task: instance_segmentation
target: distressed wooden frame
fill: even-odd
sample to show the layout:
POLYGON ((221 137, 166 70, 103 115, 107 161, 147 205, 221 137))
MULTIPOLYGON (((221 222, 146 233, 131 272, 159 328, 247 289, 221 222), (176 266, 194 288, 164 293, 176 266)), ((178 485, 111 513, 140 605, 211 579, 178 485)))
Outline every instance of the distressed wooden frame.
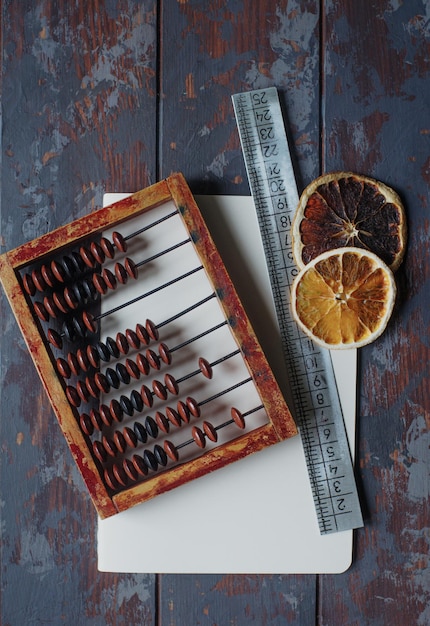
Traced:
POLYGON ((166 179, 113 204, 72 222, 0 256, 0 278, 14 314, 73 457, 80 471, 98 514, 102 518, 108 517, 257 451, 297 434, 295 423, 252 328, 234 287, 186 182, 181 174, 175 174, 166 179), (196 250, 216 293, 227 320, 234 319, 234 327, 229 324, 265 409, 269 423, 204 453, 197 458, 153 474, 141 481, 114 493, 105 483, 100 464, 94 456, 88 438, 80 429, 75 410, 66 398, 64 382, 57 374, 53 355, 28 296, 23 288, 20 270, 46 258, 137 215, 159 206, 168 201, 174 202, 192 239, 196 250))

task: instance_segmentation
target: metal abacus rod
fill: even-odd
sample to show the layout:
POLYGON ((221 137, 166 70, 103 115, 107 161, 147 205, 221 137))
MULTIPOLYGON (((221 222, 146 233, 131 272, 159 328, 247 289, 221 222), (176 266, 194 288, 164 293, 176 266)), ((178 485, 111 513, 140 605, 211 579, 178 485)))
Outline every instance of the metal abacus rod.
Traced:
MULTIPOLYGON (((114 491, 126 486, 130 482, 136 482, 146 477, 150 470, 155 472, 167 465, 169 459, 175 463, 179 462, 179 450, 194 444, 201 449, 206 448, 206 439, 216 443, 218 439, 218 431, 232 424, 236 424, 240 429, 245 428, 245 417, 260 409, 262 405, 243 413, 233 407, 231 411, 231 418, 216 426, 205 420, 201 428, 194 426, 191 431, 192 437, 176 445, 169 440, 164 441, 163 446, 156 444, 152 450, 147 449, 141 454, 134 454, 132 458, 124 458, 122 463, 114 463, 104 471, 104 477, 107 485, 114 491)), ((109 454, 106 452, 106 460, 109 454)), ((131 435, 128 431, 126 436, 131 435)))
POLYGON ((42 321, 47 322, 51 317, 56 318, 60 315, 69 313, 86 304, 91 300, 97 300, 99 295, 105 295, 109 289, 114 291, 117 287, 117 283, 126 284, 129 278, 137 280, 139 268, 191 242, 189 237, 155 254, 148 258, 136 263, 128 257, 121 263, 117 262, 114 267, 114 272, 105 267, 101 272, 95 272, 90 276, 65 287, 62 293, 56 292, 44 297, 43 302, 37 301, 33 303, 36 314, 42 321))
POLYGON ((90 247, 81 246, 78 253, 74 251, 69 255, 64 255, 60 261, 53 260, 49 265, 43 263, 40 268, 29 273, 24 274, 23 279, 24 288, 28 295, 34 296, 37 290, 42 292, 59 284, 64 283, 73 279, 77 273, 82 273, 86 268, 93 268, 98 264, 102 264, 106 257, 113 259, 116 253, 115 248, 125 254, 128 248, 127 241, 136 236, 154 227, 176 215, 176 210, 167 215, 136 231, 128 235, 124 236, 116 231, 112 235, 112 243, 105 237, 101 237, 100 243, 95 241, 91 242, 90 247))
POLYGON ((66 320, 62 325, 63 331, 60 333, 50 327, 46 335, 49 343, 60 350, 63 346, 63 337, 73 342, 78 337, 84 337, 89 333, 94 334, 97 330, 97 322, 106 317, 121 310, 126 307, 136 303, 141 300, 154 294, 194 274, 199 271, 203 270, 203 265, 201 265, 159 286, 105 312, 95 316, 87 311, 83 312, 81 318, 74 317, 70 320, 66 320))

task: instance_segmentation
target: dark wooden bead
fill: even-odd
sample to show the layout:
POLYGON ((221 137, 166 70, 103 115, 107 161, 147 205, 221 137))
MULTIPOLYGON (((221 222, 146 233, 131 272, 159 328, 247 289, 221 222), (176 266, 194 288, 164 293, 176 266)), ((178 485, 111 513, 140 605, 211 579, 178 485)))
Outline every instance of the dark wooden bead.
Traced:
POLYGON ((145 354, 148 361, 150 365, 153 369, 159 370, 161 366, 161 362, 159 356, 151 349, 147 349, 145 354))
POLYGON ((205 359, 201 357, 199 359, 199 367, 204 376, 208 379, 212 379, 213 375, 213 371, 211 366, 209 362, 205 359))
POLYGON ((70 378, 72 373, 69 365, 66 360, 60 357, 56 360, 56 366, 59 373, 63 378, 68 379, 70 378))
POLYGON ((22 280, 24 289, 28 295, 33 296, 35 295, 36 291, 36 287, 32 278, 31 274, 28 273, 23 276, 22 280))
POLYGON ((112 472, 112 468, 106 468, 104 472, 104 478, 105 482, 109 488, 115 491, 118 487, 118 484, 114 477, 112 472))
POLYGON ((153 404, 153 395, 150 390, 146 385, 142 385, 140 393, 144 403, 147 407, 151 408, 153 404))
POLYGON ((124 436, 122 432, 118 431, 117 430, 114 434, 113 440, 119 453, 124 453, 127 447, 127 444, 124 436))
POLYGON ((52 270, 49 265, 43 264, 41 268, 41 273, 46 284, 51 288, 53 288, 56 282, 56 280, 52 270))
POLYGON ((116 263, 114 267, 115 275, 119 283, 123 285, 127 283, 129 277, 125 268, 121 263, 116 263))
POLYGON ((164 414, 159 411, 157 411, 155 415, 155 420, 160 430, 165 433, 168 433, 170 429, 170 425, 169 421, 164 414))
POLYGON ((155 341, 158 341, 159 337, 159 334, 156 326, 151 320, 147 320, 145 326, 150 338, 155 341))
POLYGON ((106 256, 104 251, 101 245, 95 241, 93 241, 90 245, 90 249, 91 253, 98 264, 102 264, 104 261, 106 256))
POLYGON ((67 320, 63 323, 62 328, 64 336, 71 342, 73 343, 75 341, 76 337, 76 330, 72 321, 67 320))
POLYGON ((79 380, 76 385, 76 388, 79 395, 83 402, 87 403, 88 402, 90 397, 90 393, 84 381, 79 380))
POLYGON ((96 262, 94 257, 91 251, 87 248, 83 246, 82 246, 79 251, 81 259, 82 259, 87 267, 92 268, 96 265, 96 262))
POLYGON ((102 463, 104 463, 107 459, 107 454, 106 450, 103 445, 100 441, 94 441, 93 444, 93 451, 96 458, 102 463))
POLYGON ((85 380, 85 384, 87 389, 89 393, 92 397, 97 399, 98 398, 100 394, 100 390, 96 383, 95 378, 89 377, 88 376, 85 380))
POLYGON ((138 480, 139 476, 139 474, 136 468, 132 462, 132 461, 127 458, 123 460, 123 468, 129 479, 134 482, 138 480))
POLYGON ((93 434, 94 430, 94 426, 89 415, 85 413, 83 413, 80 417, 80 426, 82 431, 85 435, 90 436, 93 434))
POLYGON ((55 305, 59 310, 60 312, 65 314, 69 312, 69 308, 63 294, 55 292, 54 292, 52 296, 55 305))
POLYGON ((37 290, 41 292, 45 291, 47 289, 47 285, 44 279, 40 270, 33 270, 32 272, 32 276, 33 282, 36 287, 37 290))
POLYGON ((138 443, 138 439, 136 433, 129 427, 125 427, 123 430, 123 436, 126 442, 129 447, 134 448, 136 447, 138 443))
POLYGON ((157 425, 155 421, 152 417, 148 416, 145 421, 145 427, 150 437, 155 438, 158 436, 159 430, 157 425))
POLYGON ((38 318, 43 321, 46 322, 50 319, 50 316, 42 302, 37 301, 33 304, 35 312, 38 318))
POLYGON ((47 336, 49 343, 58 349, 62 349, 63 345, 63 342, 61 337, 59 333, 56 331, 52 329, 48 329, 47 336))
POLYGON ((153 452, 149 450, 145 450, 143 455, 143 459, 148 468, 153 470, 155 472, 158 468, 158 462, 153 452))
POLYGON ((107 347, 103 342, 100 341, 95 344, 96 349, 101 360, 105 362, 109 362, 111 357, 110 353, 107 347))
POLYGON ((134 408, 132 404, 130 399, 126 396, 125 395, 121 395, 119 402, 123 411, 126 415, 131 416, 134 414, 134 408))
POLYGON ((206 436, 210 441, 215 442, 218 440, 218 435, 216 430, 214 426, 210 423, 204 420, 203 425, 203 430, 206 436))
POLYGON ((186 405, 192 415, 197 418, 200 417, 201 414, 199 406, 197 402, 194 398, 190 397, 186 397, 186 405))
POLYGON ((125 384, 129 384, 130 383, 131 377, 127 369, 123 363, 117 363, 116 368, 116 372, 121 381, 125 384))
POLYGON ((111 242, 106 238, 102 237, 100 241, 100 245, 104 253, 109 259, 113 259, 115 255, 115 251, 113 246, 111 242))
POLYGON ((105 281, 102 276, 98 273, 94 273, 93 276, 92 281, 93 279, 93 284, 98 293, 102 295, 106 294, 107 290, 108 290, 107 285, 105 281))
POLYGON ((120 354, 120 352, 117 345, 115 341, 112 337, 107 337, 105 341, 106 346, 108 349, 110 353, 114 358, 118 358, 120 354))
POLYGON ((72 386, 67 386, 66 389, 66 395, 68 400, 71 405, 75 407, 79 407, 81 403, 81 398, 76 388, 72 386))
POLYGON ((140 378, 141 373, 136 362, 130 359, 126 359, 125 364, 126 369, 130 376, 131 377, 137 380, 140 378))
POLYGON ((182 421, 178 412, 170 407, 166 407, 166 414, 168 421, 174 425, 174 426, 179 427, 181 426, 182 421))
POLYGON ((180 416, 183 421, 188 424, 190 420, 190 412, 189 408, 183 401, 179 401, 177 404, 177 409, 180 416))
POLYGON ((136 435, 138 440, 143 443, 146 443, 148 438, 148 434, 146 429, 143 424, 139 422, 135 422, 133 426, 133 429, 136 435))
POLYGON ((115 231, 112 235, 112 240, 116 248, 120 251, 124 253, 127 251, 127 243, 124 238, 119 232, 115 231))
POLYGON ((113 415, 110 409, 107 405, 103 404, 101 404, 99 408, 99 413, 102 421, 104 425, 109 426, 112 424, 113 419, 113 415))
POLYGON ((136 327, 135 331, 137 336, 141 343, 141 344, 148 345, 150 340, 148 332, 145 327, 141 324, 137 324, 136 327))
POLYGON ((164 449, 158 444, 157 443, 154 447, 154 454, 157 461, 159 465, 163 466, 163 467, 167 465, 168 459, 167 455, 164 449))
POLYGON ((148 375, 150 370, 149 362, 143 354, 138 354, 136 358, 136 363, 141 373, 145 375, 148 375))
POLYGON ((245 428, 245 421, 243 417, 241 412, 237 409, 233 407, 231 410, 231 416, 234 421, 238 427, 242 429, 245 428))
POLYGON ((118 450, 113 440, 104 436, 103 436, 102 440, 102 444, 104 448, 109 456, 114 457, 118 454, 118 450))
POLYGON ((141 456, 139 455, 133 455, 132 460, 131 458, 134 467, 135 467, 137 472, 142 476, 146 476, 148 472, 148 469, 141 456))
POLYGON ((122 467, 115 464, 112 468, 113 474, 119 484, 124 487, 127 485, 127 476, 123 468, 122 467))
POLYGON ((135 411, 140 412, 143 410, 144 406, 143 400, 140 394, 137 390, 133 390, 130 395, 130 399, 135 411))
POLYGON ((196 444, 201 448, 205 448, 206 444, 206 440, 205 436, 203 432, 199 427, 195 426, 194 426, 191 431, 192 436, 196 444))
POLYGON ((64 291, 63 292, 64 299, 69 309, 72 309, 72 311, 78 308, 79 303, 73 291, 70 287, 65 287, 64 291))
POLYGON ((162 400, 166 400, 168 395, 166 386, 158 380, 154 380, 152 383, 152 387, 155 394, 158 398, 162 400))
POLYGON ((117 373, 114 369, 110 367, 106 369, 105 374, 106 377, 111 388, 118 389, 120 385, 120 379, 117 373))
POLYGON ((117 281, 114 274, 108 268, 104 268, 102 272, 102 277, 104 280, 108 288, 112 290, 115 290, 117 286, 117 281))
POLYGON ((44 305, 46 310, 49 314, 51 317, 56 318, 60 312, 55 304, 55 303, 52 297, 49 297, 45 296, 43 302, 44 305))
POLYGON ((125 334, 127 340, 130 346, 131 347, 135 349, 139 349, 141 344, 141 343, 138 336, 136 332, 131 329, 126 329, 125 334))
POLYGON ((179 457, 179 455, 176 446, 170 441, 166 440, 164 443, 164 449, 169 458, 174 461, 178 461, 179 457))
POLYGON ((80 367, 85 372, 89 370, 91 366, 90 362, 88 358, 86 350, 82 348, 79 348, 76 353, 76 357, 80 367))
POLYGON ((128 258, 127 257, 124 261, 124 266, 126 271, 130 278, 137 279, 138 275, 138 269, 136 265, 132 259, 128 258))
POLYGON ((179 391, 179 386, 175 378, 170 374, 166 374, 164 378, 165 384, 170 393, 174 395, 178 395, 179 391))
POLYGON ((110 385, 106 375, 100 372, 97 372, 94 377, 95 384, 99 390, 103 393, 107 394, 108 393, 110 389, 110 385))
POLYGON ((67 356, 67 361, 71 370, 73 374, 78 375, 81 371, 80 365, 77 358, 76 354, 69 352, 67 356))
POLYGON ((165 343, 160 343, 159 347, 158 348, 159 354, 162 360, 162 361, 168 365, 170 365, 172 361, 172 357, 171 353, 169 349, 165 343))
POLYGON ((96 430, 101 431, 104 425, 104 423, 100 414, 99 411, 95 410, 96 409, 91 409, 90 414, 90 418, 93 425, 96 430))
POLYGON ((117 399, 112 399, 110 403, 110 413, 113 419, 117 422, 121 422, 123 419, 124 412, 120 403, 117 399))
POLYGON ((53 260, 51 263, 51 269, 55 277, 60 283, 64 283, 66 279, 66 274, 61 264, 57 261, 53 260))
POLYGON ((86 349, 87 356, 90 363, 94 368, 97 368, 99 364, 100 360, 100 356, 98 351, 96 347, 91 345, 88 345, 86 349))
POLYGON ((116 343, 118 348, 121 353, 125 355, 129 353, 130 346, 124 333, 120 332, 118 332, 116 336, 116 343))
MULTIPOLYGON (((84 328, 84 333, 83 335, 81 331, 81 336, 84 336, 85 332, 85 329, 89 330, 92 333, 96 333, 97 331, 98 326, 97 322, 92 314, 87 311, 84 311, 82 315, 82 323, 83 324, 82 328, 84 328)), ((81 322, 78 318, 74 318, 79 322, 81 322)))

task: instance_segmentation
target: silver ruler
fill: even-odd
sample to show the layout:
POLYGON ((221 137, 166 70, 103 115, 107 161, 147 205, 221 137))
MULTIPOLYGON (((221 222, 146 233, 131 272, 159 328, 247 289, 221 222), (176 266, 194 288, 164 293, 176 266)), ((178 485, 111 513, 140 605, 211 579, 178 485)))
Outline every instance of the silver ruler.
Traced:
POLYGON ((299 199, 282 113, 276 87, 232 95, 232 99, 251 191, 256 209, 273 293, 296 418, 301 436, 320 532, 324 534, 361 527, 363 523, 346 432, 331 359, 330 352, 320 347, 301 332, 292 316, 290 308, 290 288, 298 269, 293 259, 291 236, 291 224, 299 199))

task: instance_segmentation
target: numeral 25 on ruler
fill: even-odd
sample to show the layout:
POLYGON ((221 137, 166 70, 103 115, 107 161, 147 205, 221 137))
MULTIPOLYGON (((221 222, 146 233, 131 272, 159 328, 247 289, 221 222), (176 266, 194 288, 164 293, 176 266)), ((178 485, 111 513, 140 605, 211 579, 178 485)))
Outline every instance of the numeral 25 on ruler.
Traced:
POLYGON ((298 194, 279 100, 276 87, 232 95, 232 99, 251 191, 256 209, 274 300, 296 417, 302 440, 320 532, 325 534, 359 527, 363 524, 350 453, 330 353, 316 345, 300 331, 290 311, 290 287, 298 270, 293 259, 290 231, 292 219, 298 203, 298 194))

